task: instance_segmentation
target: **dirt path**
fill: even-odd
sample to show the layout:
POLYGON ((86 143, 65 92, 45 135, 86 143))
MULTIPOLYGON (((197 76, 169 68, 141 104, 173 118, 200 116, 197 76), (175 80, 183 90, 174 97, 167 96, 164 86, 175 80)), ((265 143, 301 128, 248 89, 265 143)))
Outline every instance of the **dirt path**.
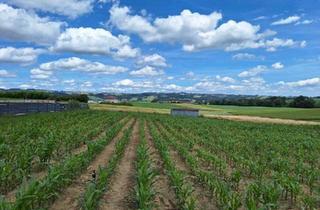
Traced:
MULTIPOLYGON (((33 179, 38 180, 42 179, 47 175, 48 171, 47 167, 46 169, 41 170, 33 172, 30 175, 33 179)), ((15 198, 16 193, 20 187, 22 185, 19 185, 14 189, 9 192, 4 196, 7 201, 11 202, 15 202, 16 196, 15 198)), ((86 144, 83 144, 77 148, 73 149, 70 154, 73 155, 77 155, 86 151, 88 148, 86 144)), ((95 141, 105 136, 106 132, 110 126, 106 129, 103 129, 99 134, 89 141, 95 141)), ((51 166, 59 161, 53 160, 52 160, 50 164, 51 166)), ((119 121, 120 123, 124 121, 127 118, 125 117, 119 121)))
POLYGON ((303 125, 320 125, 320 122, 309 121, 297 120, 285 119, 275 118, 259 117, 255 116, 237 115, 206 115, 204 116, 210 118, 223 119, 239 121, 244 121, 262 123, 267 123, 284 124, 303 125))
MULTIPOLYGON (((187 165, 184 160, 177 151, 171 145, 169 148, 170 158, 174 161, 176 168, 188 174, 187 179, 188 182, 193 186, 194 190, 193 195, 196 201, 196 209, 211 210, 218 210, 218 209, 215 202, 213 197, 212 197, 210 192, 203 187, 201 186, 196 177, 192 175, 192 171, 191 170, 187 165)), ((165 130, 165 129, 160 123, 156 123, 157 127, 163 129, 161 130, 165 130)), ((160 129, 159 132, 161 133, 160 129)))
POLYGON ((115 147, 117 141, 122 138, 126 129, 132 125, 133 120, 130 120, 122 129, 117 135, 105 148, 102 152, 98 154, 94 160, 74 183, 66 189, 61 194, 55 201, 49 209, 54 210, 75 210, 79 209, 79 199, 84 192, 87 184, 91 179, 92 175, 91 175, 93 170, 98 170, 99 166, 103 166, 108 162, 111 157, 115 147))
POLYGON ((117 168, 116 173, 111 179, 110 183, 110 187, 106 193, 101 200, 101 204, 99 209, 104 210, 124 210, 133 209, 135 201, 133 190, 135 185, 135 170, 136 150, 139 143, 139 124, 137 121, 134 126, 133 131, 130 142, 125 151, 124 155, 119 164, 117 168))
POLYGON ((177 209, 175 194, 172 188, 170 188, 170 184, 169 179, 165 173, 163 164, 164 164, 158 152, 155 148, 155 146, 149 130, 147 124, 144 125, 145 129, 145 135, 147 143, 149 150, 151 160, 152 159, 153 163, 155 163, 153 167, 159 172, 159 175, 154 184, 155 191, 157 192, 155 199, 155 203, 157 207, 157 209, 162 210, 172 210, 177 209))

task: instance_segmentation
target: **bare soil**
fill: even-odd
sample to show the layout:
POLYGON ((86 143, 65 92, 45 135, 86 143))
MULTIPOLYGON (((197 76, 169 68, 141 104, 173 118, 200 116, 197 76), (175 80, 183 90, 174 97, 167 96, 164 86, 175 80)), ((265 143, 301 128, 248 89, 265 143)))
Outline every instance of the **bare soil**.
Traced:
POLYGON ((93 170, 98 170, 99 166, 104 166, 110 159, 115 148, 116 142, 121 139, 124 134, 124 131, 132 124, 133 120, 130 120, 122 129, 117 135, 106 147, 94 160, 74 183, 62 192, 49 209, 54 210, 75 210, 79 209, 79 200, 82 194, 84 193, 87 183, 92 180, 92 174, 93 170))
POLYGON ((134 126, 133 131, 130 142, 125 151, 124 156, 121 160, 116 171, 116 174, 112 176, 110 183, 110 187, 103 197, 101 202, 100 209, 105 210, 105 209, 110 210, 122 210, 133 209, 135 206, 134 189, 135 183, 135 170, 136 150, 139 143, 139 124, 137 121, 134 126))
POLYGON ((206 115, 206 117, 212 118, 223 119, 239 121, 244 121, 262 123, 266 123, 285 124, 304 125, 320 125, 320 122, 307 121, 299 120, 284 119, 276 118, 259 117, 255 116, 237 115, 206 115))
POLYGON ((144 125, 145 129, 145 135, 150 154, 150 158, 151 158, 153 163, 154 163, 153 167, 159 172, 159 175, 156 180, 154 184, 154 188, 157 193, 155 197, 155 199, 156 209, 163 210, 174 210, 178 209, 176 203, 177 205, 177 202, 174 191, 171 187, 170 189, 170 184, 169 179, 165 173, 163 164, 164 164, 160 156, 160 155, 156 149, 149 131, 147 124, 144 125))

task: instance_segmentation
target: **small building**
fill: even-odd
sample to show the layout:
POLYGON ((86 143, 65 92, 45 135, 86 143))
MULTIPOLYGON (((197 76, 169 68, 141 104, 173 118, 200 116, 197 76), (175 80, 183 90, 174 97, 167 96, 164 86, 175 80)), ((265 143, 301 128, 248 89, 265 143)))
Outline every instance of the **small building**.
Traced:
POLYGON ((199 111, 198 109, 194 109, 178 108, 172 108, 171 111, 171 115, 174 116, 182 116, 197 117, 199 116, 199 111))
POLYGON ((119 103, 119 100, 116 98, 118 97, 112 96, 111 95, 104 98, 106 99, 104 101, 108 103, 119 103))

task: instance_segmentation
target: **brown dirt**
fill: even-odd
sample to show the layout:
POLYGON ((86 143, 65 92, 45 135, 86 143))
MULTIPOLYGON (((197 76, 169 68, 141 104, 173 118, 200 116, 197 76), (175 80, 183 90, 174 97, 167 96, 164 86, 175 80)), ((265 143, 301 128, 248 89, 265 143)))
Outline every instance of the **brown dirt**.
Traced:
MULTIPOLYGON (((203 187, 201 186, 196 177, 192 175, 192 172, 178 152, 172 147, 170 145, 169 150, 169 151, 171 158, 174 162, 177 169, 184 172, 189 175, 187 178, 187 180, 192 186, 194 190, 193 195, 196 201, 196 209, 211 210, 218 210, 218 209, 214 200, 210 192, 203 187)), ((159 129, 160 127, 162 131, 166 129, 159 123, 157 123, 159 129)), ((160 129, 159 132, 161 133, 160 129)))
POLYGON ((156 180, 154 184, 154 188, 157 193, 155 197, 155 199, 156 209, 163 210, 173 210, 178 209, 176 204, 177 202, 176 197, 175 199, 175 194, 172 188, 170 188, 170 183, 168 178, 166 174, 165 173, 163 164, 164 164, 158 152, 155 148, 152 138, 148 129, 147 124, 144 125, 145 129, 145 135, 150 154, 150 156, 154 164, 153 166, 159 173, 159 175, 156 180))
POLYGON ((79 209, 79 199, 84 192, 87 184, 92 178, 92 170, 98 170, 99 166, 103 166, 108 162, 111 157, 115 147, 117 141, 122 138, 126 129, 132 124, 133 120, 130 120, 122 129, 117 135, 105 148, 101 153, 99 153, 92 163, 88 166, 84 173, 70 186, 62 192, 49 209, 54 210, 74 210, 79 209))
POLYGON ((304 125, 320 125, 320 122, 307 121, 297 120, 285 119, 275 118, 259 117, 255 116, 237 115, 206 115, 205 117, 221 119, 233 120, 238 121, 244 121, 262 123, 266 123, 285 124, 304 125))
POLYGON ((133 192, 135 184, 135 168, 136 150, 139 143, 139 124, 137 121, 134 126, 133 131, 130 142, 125 151, 124 156, 119 163, 118 168, 115 175, 111 179, 111 184, 109 189, 103 197, 101 201, 100 209, 105 210, 105 209, 110 210, 122 210, 133 209, 135 201, 134 200, 134 196, 133 192))

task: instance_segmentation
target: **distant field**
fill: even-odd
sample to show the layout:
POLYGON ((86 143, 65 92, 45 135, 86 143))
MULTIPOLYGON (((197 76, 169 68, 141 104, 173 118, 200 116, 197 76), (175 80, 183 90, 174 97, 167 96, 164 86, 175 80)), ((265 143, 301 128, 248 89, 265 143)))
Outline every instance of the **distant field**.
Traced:
POLYGON ((169 113, 171 108, 183 107, 186 108, 195 108, 200 109, 200 113, 205 116, 216 115, 243 115, 264 117, 275 118, 290 119, 297 120, 320 121, 320 108, 311 109, 291 108, 285 108, 263 107, 245 107, 237 106, 215 105, 205 105, 183 104, 157 103, 135 102, 134 101, 133 106, 104 105, 91 105, 91 108, 103 110, 124 111, 146 112, 151 113, 169 113))

